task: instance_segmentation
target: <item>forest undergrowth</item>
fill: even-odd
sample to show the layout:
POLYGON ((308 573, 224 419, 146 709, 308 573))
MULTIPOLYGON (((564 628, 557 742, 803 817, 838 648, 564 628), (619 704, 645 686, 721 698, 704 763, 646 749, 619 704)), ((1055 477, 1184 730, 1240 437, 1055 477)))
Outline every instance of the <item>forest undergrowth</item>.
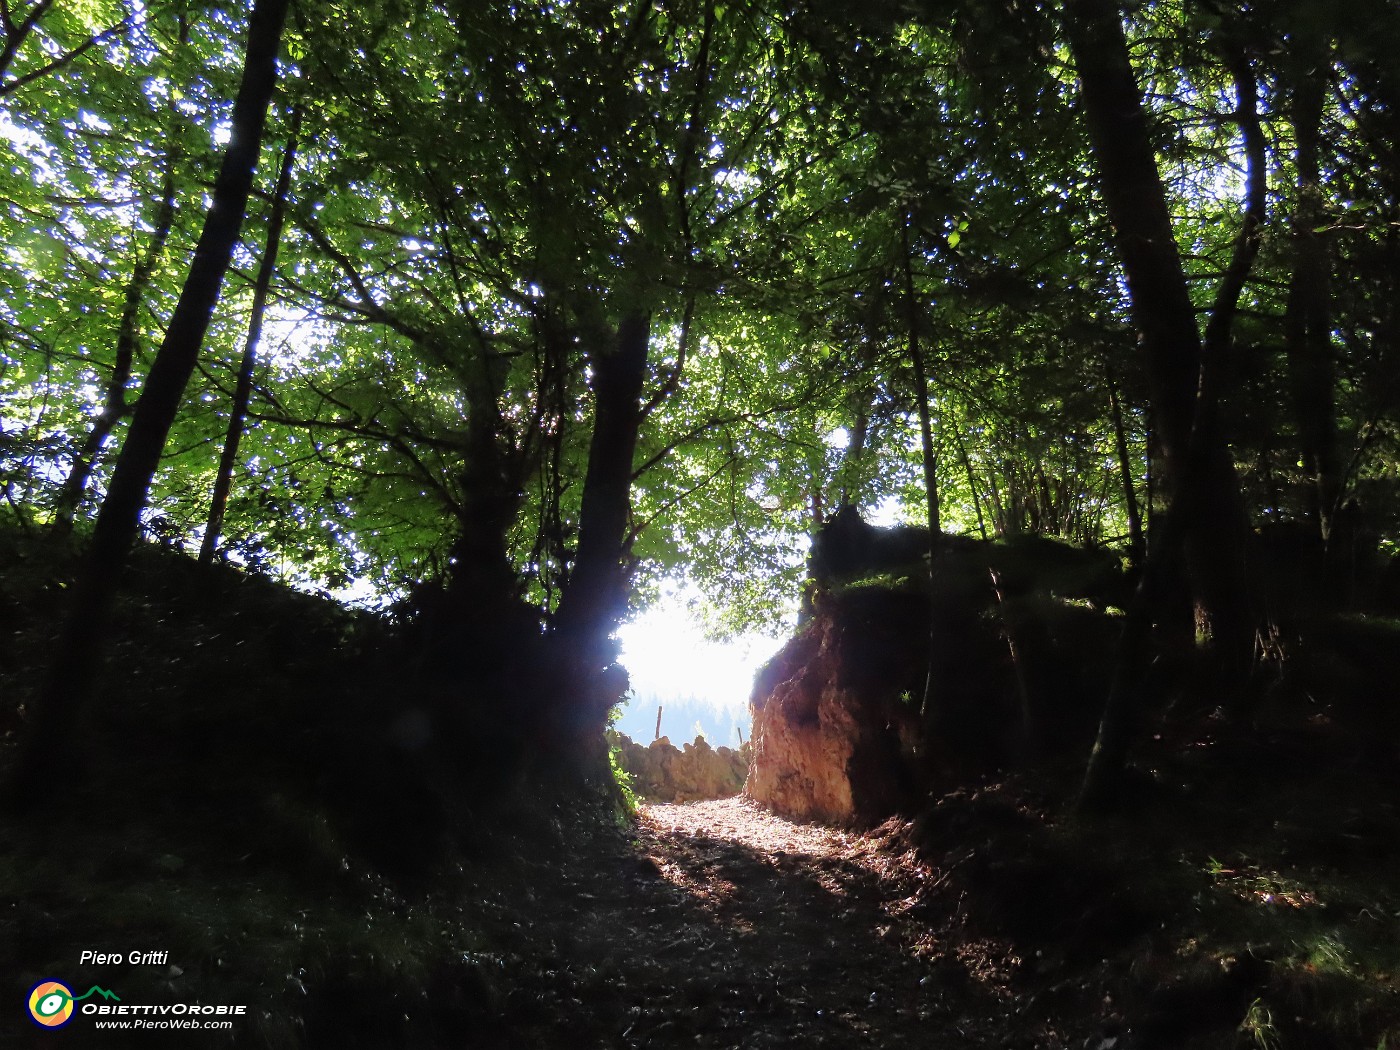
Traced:
MULTIPOLYGON (((75 778, 0 822, 0 965, 13 1003, 45 977, 113 989, 126 1002, 247 1004, 232 1032, 145 1032, 141 1045, 285 1047, 674 1047, 853 1046, 1381 1048, 1400 1038, 1400 896, 1392 879, 1400 849, 1400 775, 1390 750, 1322 710, 1241 736, 1199 711, 1170 721, 1139 756, 1132 797, 1116 817, 1076 820, 1069 810, 1080 769, 1071 764, 992 776, 941 792, 923 811, 865 833, 787 822, 741 799, 643 809, 621 822, 609 802, 498 764, 479 771, 441 770, 438 756, 405 751, 397 729, 413 698, 398 693, 386 623, 230 570, 202 570, 180 555, 145 548, 134 561, 110 648, 101 701, 72 733, 75 778), (80 966, 88 950, 168 952, 161 965, 80 966)), ((4 762, 11 760, 70 579, 71 565, 41 544, 6 534, 1 605, 4 762)), ((0 1023, 23 1046, 50 1037, 13 1010, 0 1023)), ((72 1045, 121 1045, 77 1018, 67 1034, 72 1045)))

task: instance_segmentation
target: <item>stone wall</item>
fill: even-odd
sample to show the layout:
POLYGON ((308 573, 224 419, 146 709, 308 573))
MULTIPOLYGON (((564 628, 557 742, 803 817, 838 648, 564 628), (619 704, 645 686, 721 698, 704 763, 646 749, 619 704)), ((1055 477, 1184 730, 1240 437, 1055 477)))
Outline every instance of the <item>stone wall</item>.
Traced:
POLYGON ((633 789, 638 795, 650 801, 669 802, 685 802, 727 797, 739 794, 744 785, 749 763, 750 747, 746 745, 737 751, 727 747, 712 748, 702 735, 678 749, 664 736, 644 746, 618 733, 615 740, 619 751, 619 765, 631 776, 633 789))

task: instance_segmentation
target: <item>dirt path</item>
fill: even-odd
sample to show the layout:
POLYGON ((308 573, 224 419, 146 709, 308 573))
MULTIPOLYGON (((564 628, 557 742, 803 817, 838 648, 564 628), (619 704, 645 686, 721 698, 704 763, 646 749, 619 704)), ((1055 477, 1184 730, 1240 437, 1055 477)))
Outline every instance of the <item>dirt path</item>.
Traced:
POLYGON ((943 917, 924 906, 941 874, 869 837, 788 822, 738 798, 702 803, 645 806, 631 842, 594 840, 581 858, 554 868, 558 879, 529 893, 536 906, 521 931, 538 952, 538 978, 509 992, 505 1014, 521 1045, 648 1047, 954 1047, 1054 1045, 1055 1039, 1014 1032, 1015 1001, 996 965, 942 951, 937 932, 943 917))

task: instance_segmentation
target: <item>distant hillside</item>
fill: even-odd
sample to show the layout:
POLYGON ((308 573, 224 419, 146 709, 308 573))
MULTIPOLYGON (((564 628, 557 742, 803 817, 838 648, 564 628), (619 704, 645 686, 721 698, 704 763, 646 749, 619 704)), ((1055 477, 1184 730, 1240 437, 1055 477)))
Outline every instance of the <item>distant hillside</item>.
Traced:
POLYGON ((712 746, 740 747, 740 731, 745 742, 750 737, 752 720, 747 707, 747 696, 738 698, 732 707, 722 709, 713 702, 695 697, 661 698, 651 691, 628 701, 616 725, 618 730, 645 746, 656 736, 657 708, 662 707, 661 734, 675 741, 690 740, 702 734, 712 746))

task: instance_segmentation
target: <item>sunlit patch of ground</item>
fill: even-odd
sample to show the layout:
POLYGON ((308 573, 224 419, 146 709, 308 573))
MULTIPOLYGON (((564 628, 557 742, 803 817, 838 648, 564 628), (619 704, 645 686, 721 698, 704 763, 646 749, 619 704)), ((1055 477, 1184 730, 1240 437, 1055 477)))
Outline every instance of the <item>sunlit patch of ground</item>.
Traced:
POLYGON ((1226 867, 1213 859, 1206 867, 1214 885, 1226 890, 1236 898, 1247 903, 1299 909, 1326 906, 1314 890, 1302 884, 1298 879, 1273 871, 1265 871, 1258 865, 1245 861, 1234 867, 1226 867))
POLYGON ((641 825, 661 835, 704 835, 726 839, 768 855, 795 854, 816 858, 833 856, 848 849, 854 836, 835 829, 813 824, 797 824, 776 815, 740 795, 732 798, 681 804, 643 804, 640 815, 641 825))
MULTIPOLYGON (((960 923, 955 903, 939 897, 951 874, 924 862, 899 833, 907 828, 897 821, 868 833, 789 821, 741 797, 696 803, 644 805, 640 815, 635 846, 657 868, 663 881, 720 924, 763 976, 785 991, 786 1007, 802 1015, 794 1032, 809 1030, 818 1043, 862 1045, 875 1038, 883 1045, 921 1045, 937 1030, 965 1045, 995 1044, 1009 1019, 1009 982, 1020 962, 1001 941, 948 936, 948 926, 960 923)), ((1014 1022, 1023 1030, 1033 1026, 1038 1046, 1052 1047, 1064 1044, 1043 1026, 1014 1022)))

